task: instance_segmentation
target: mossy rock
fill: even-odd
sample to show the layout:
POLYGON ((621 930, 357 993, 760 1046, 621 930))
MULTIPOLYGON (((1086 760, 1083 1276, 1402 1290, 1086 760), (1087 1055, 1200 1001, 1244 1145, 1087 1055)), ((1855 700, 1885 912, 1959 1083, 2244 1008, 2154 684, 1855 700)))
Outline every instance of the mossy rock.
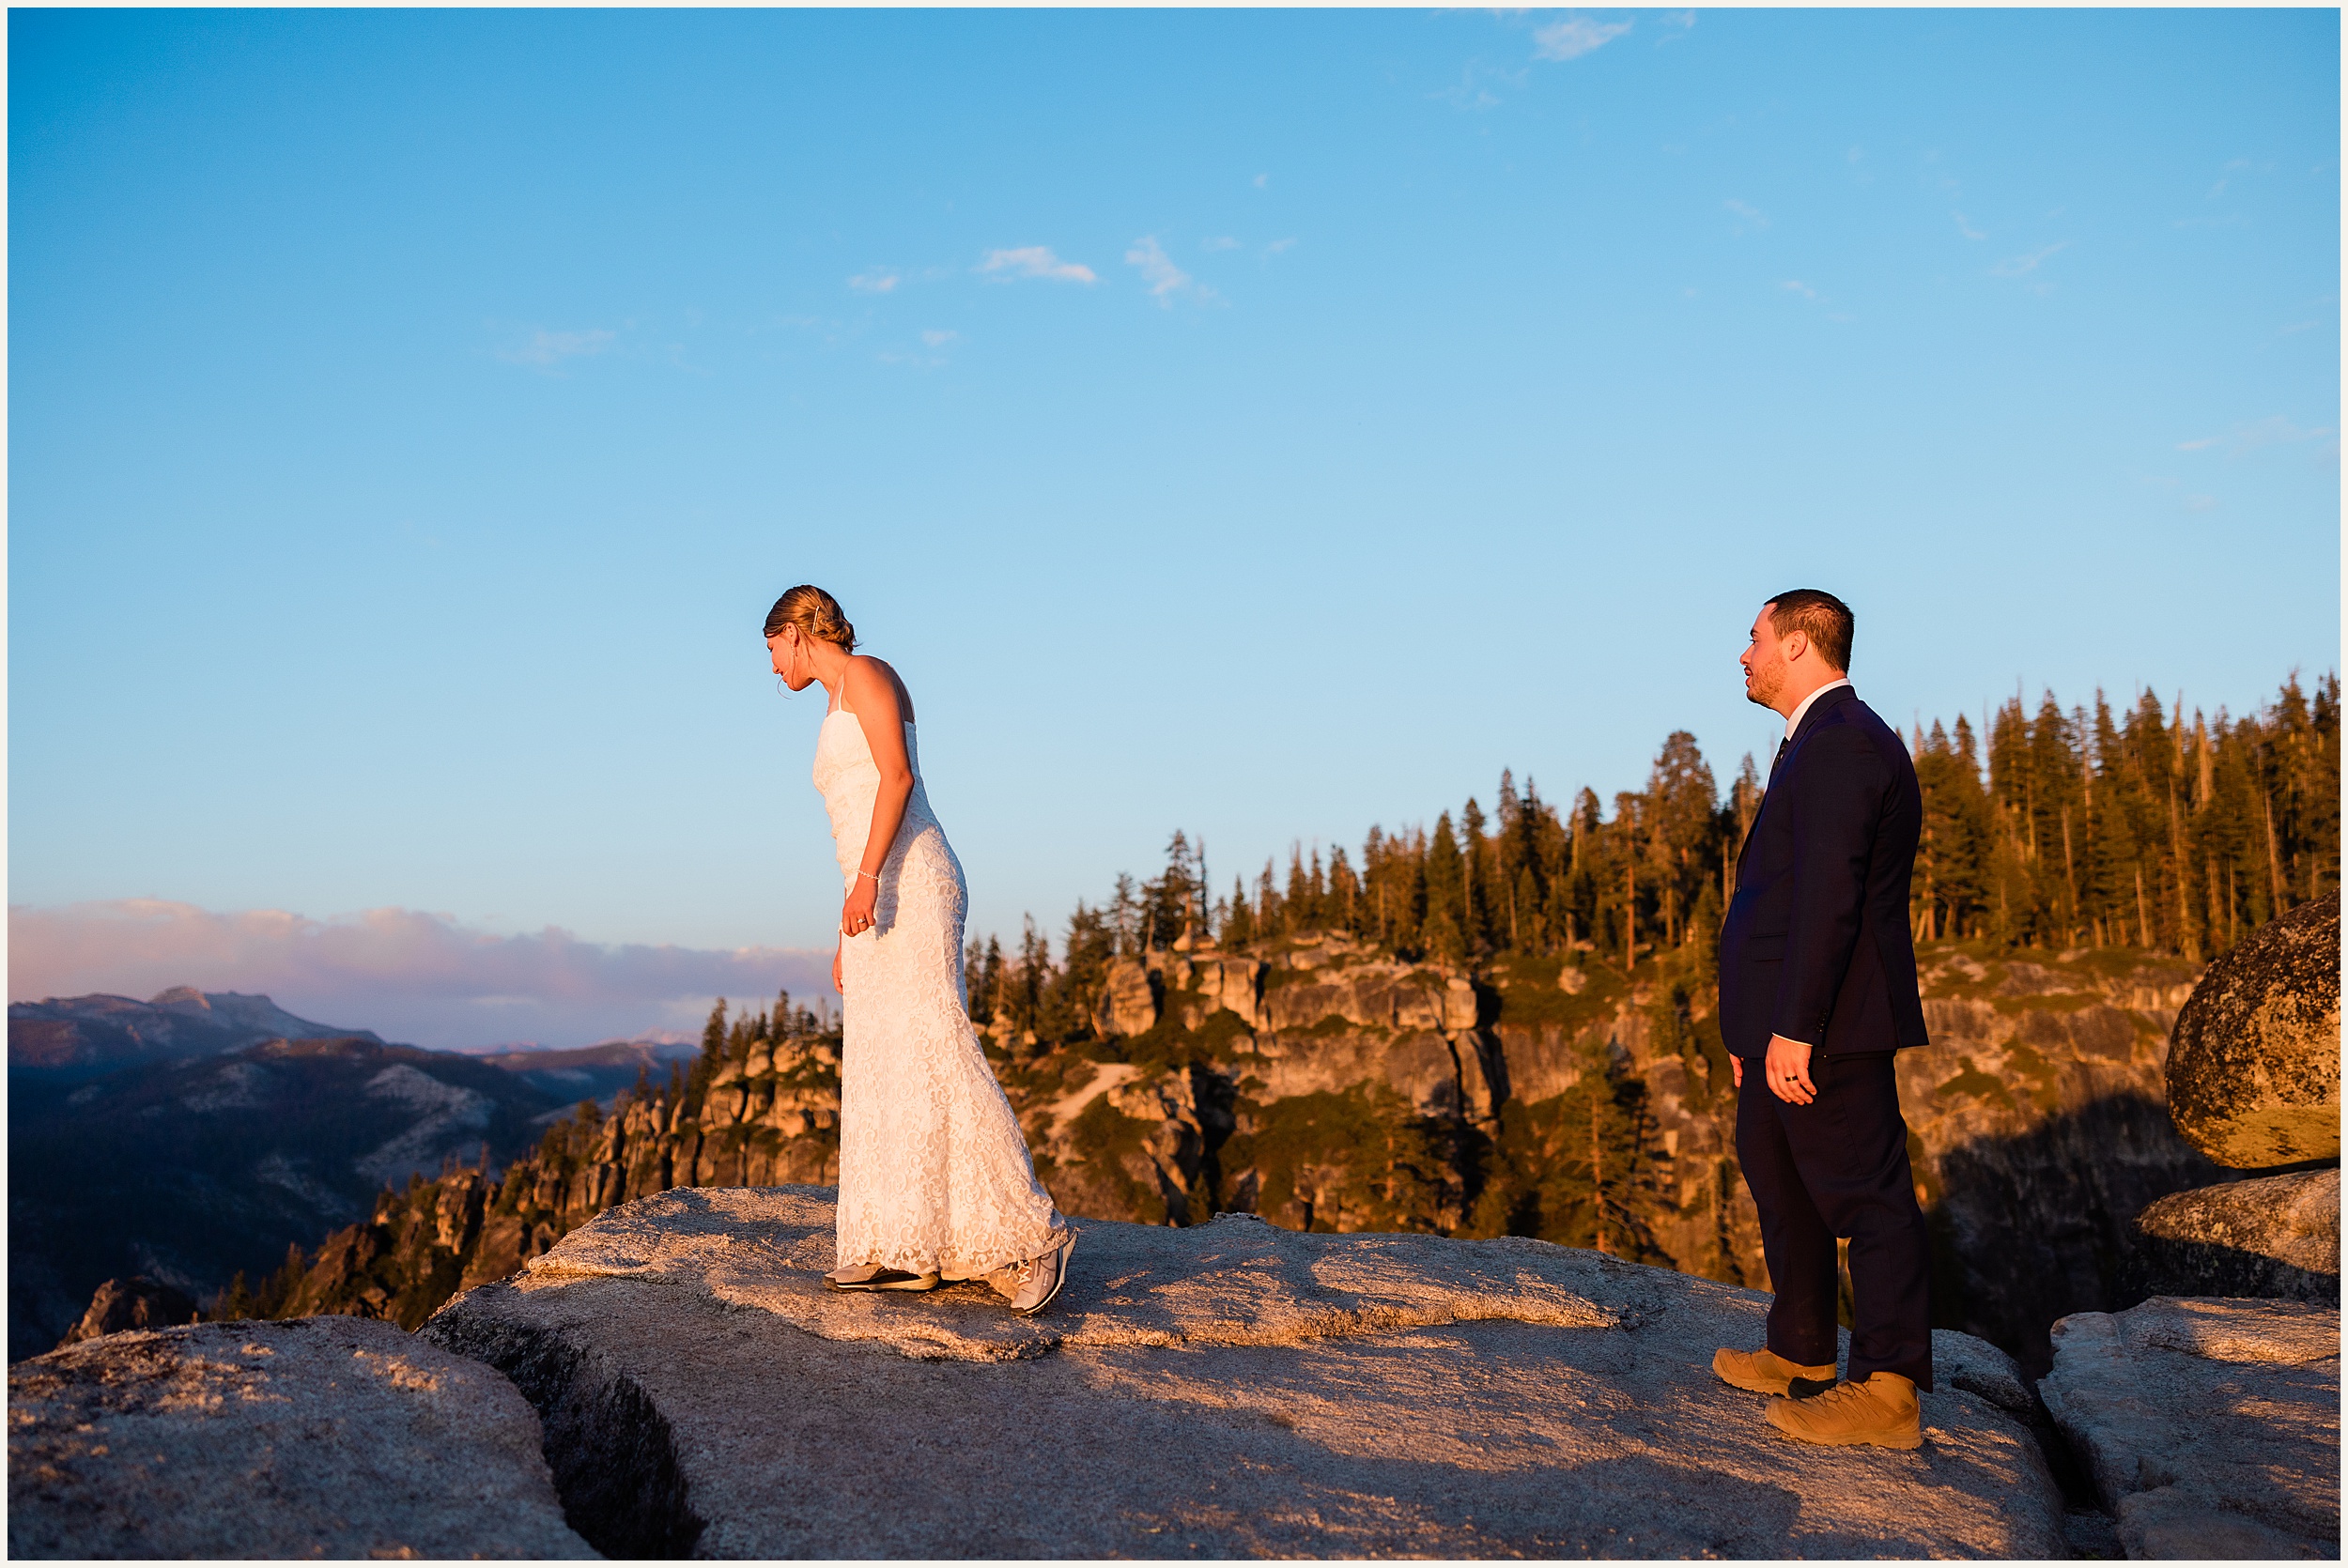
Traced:
POLYGON ((2255 931, 2232 951, 2213 963, 2179 1013, 2166 1068, 2171 1120, 2188 1142, 2220 1165, 2245 1170, 2339 1158, 2340 1151, 2340 903, 2336 896, 2303 905, 2255 931))

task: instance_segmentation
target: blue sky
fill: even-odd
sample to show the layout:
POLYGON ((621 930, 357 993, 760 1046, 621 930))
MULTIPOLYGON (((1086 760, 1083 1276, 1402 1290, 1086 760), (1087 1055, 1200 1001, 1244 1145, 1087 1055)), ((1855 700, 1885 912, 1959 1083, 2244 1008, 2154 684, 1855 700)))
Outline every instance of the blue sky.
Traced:
MULTIPOLYGON (((1834 588, 1861 617, 1854 681, 1892 718, 1977 714, 2007 693, 2155 690, 2238 712, 2339 660, 2339 47, 2337 12, 619 13, 14 11, 10 16, 10 900, 18 927, 61 907, 149 898, 193 913, 425 911, 481 944, 557 926, 583 942, 781 950, 826 945, 839 884, 809 764, 821 698, 778 699, 756 625, 784 586, 826 584, 917 695, 925 775, 973 884, 972 928, 1010 932, 1154 868, 1175 826, 1203 837, 1219 884, 1298 839, 1352 842, 1532 774, 1549 795, 1636 787, 1667 731, 1692 730, 1724 778, 1775 723, 1741 701, 1734 659, 1758 600, 1787 585, 1834 588)), ((12 997, 66 983, 11 963, 12 997)))

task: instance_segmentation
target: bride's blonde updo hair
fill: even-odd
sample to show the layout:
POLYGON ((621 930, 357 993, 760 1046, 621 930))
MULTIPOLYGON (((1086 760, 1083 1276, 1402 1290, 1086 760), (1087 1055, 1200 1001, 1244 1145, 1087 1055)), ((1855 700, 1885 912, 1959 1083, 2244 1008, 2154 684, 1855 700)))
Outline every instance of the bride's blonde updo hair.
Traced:
POLYGON ((813 585, 802 584, 790 589, 777 600, 765 620, 764 637, 772 638, 786 625, 796 625, 804 637, 831 642, 850 653, 857 645, 854 626, 845 617, 834 596, 813 585))

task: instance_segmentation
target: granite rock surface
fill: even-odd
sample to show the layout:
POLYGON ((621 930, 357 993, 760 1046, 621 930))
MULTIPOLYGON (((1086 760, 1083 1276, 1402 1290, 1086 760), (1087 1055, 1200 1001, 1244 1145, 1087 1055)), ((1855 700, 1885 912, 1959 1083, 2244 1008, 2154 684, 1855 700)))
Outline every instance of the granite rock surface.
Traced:
POLYGON ((2224 1183, 2170 1195, 2148 1206, 2132 1223, 2135 1295, 2274 1298, 2340 1301, 2340 1170, 2336 1168, 2224 1183))
POLYGON ((2302 905, 2255 931, 2232 952, 2211 963, 2177 1017, 2166 1070, 2170 1111, 2179 1131, 2200 1150, 2223 1167, 2253 1169, 2339 1158, 2340 1151, 2340 901, 2336 896, 2302 905))
POLYGON ((124 1331, 70 1345, 8 1369, 8 1555, 18 1558, 583 1558, 595 1555, 566 1525, 541 1450, 537 1417, 503 1376, 382 1322, 332 1317, 124 1331))
POLYGON ((2340 1555, 2339 1315, 2336 1308, 2301 1302, 2158 1298, 2119 1314, 2078 1314, 2056 1326, 2054 1369, 2039 1387, 2047 1407, 2085 1467, 2130 1559, 2330 1559, 2340 1555))
POLYGON ((610 1555, 791 1556, 2064 1556, 2063 1504, 2027 1426, 2030 1390, 2002 1352, 1959 1334, 1936 1335, 1940 1388, 1924 1396, 1925 1446, 1916 1453, 1797 1448, 1765 1423, 1761 1402, 1710 1377, 1713 1348, 1759 1343, 1764 1296, 1537 1240, 1297 1234, 1238 1215, 1189 1229, 1082 1221, 1069 1286, 1045 1315, 1018 1320, 981 1284, 919 1295, 827 1295, 819 1277, 833 1260, 829 1189, 674 1190, 625 1204, 573 1233, 515 1277, 455 1299, 420 1336, 498 1367, 537 1406, 570 1519, 610 1555))

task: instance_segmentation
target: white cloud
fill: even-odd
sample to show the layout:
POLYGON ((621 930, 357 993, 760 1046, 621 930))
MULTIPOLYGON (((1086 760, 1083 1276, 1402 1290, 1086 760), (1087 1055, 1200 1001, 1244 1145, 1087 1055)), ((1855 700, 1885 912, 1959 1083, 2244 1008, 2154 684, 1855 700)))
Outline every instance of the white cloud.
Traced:
POLYGON ((1269 173, 1260 173, 1254 177, 1253 184, 1257 189, 1265 189, 1268 185, 1270 177, 1269 173))
POLYGON ((2227 436, 2203 438, 2179 442, 2177 451, 2195 452, 2224 446, 2232 457, 2270 446, 2294 445, 2312 441, 2326 442, 2319 451, 2323 455, 2337 456, 2336 431, 2329 426, 2301 427, 2279 414, 2239 425, 2227 436))
POLYGON ((1972 228, 1965 215, 1960 212, 1953 212, 1953 217, 1959 232, 1966 239, 1977 241, 1984 240, 1988 237, 1985 234, 1972 228))
POLYGON ((1571 60, 1595 51, 1613 39, 1630 32, 1632 27, 1631 22, 1601 23, 1589 18, 1577 16, 1536 29, 1534 34, 1536 57, 1560 61, 1571 60))
POLYGON ((2281 416, 2276 415, 2239 428, 2235 436, 2235 450, 2245 451, 2274 444, 2290 444, 2322 438, 2335 434, 2331 427, 2301 427, 2281 416))
POLYGON ((456 1050, 520 1039, 567 1047, 658 1029, 695 1029, 716 995, 763 1005, 781 986, 802 995, 828 995, 829 952, 764 947, 725 950, 589 943, 555 928, 526 935, 500 936, 463 927, 447 915, 391 908, 325 921, 279 911, 220 913, 163 899, 129 899, 45 908, 11 906, 8 918, 8 995, 20 1001, 98 992, 146 997, 176 985, 268 994, 287 1010, 319 1022, 373 1030, 387 1039, 456 1050))
POLYGON ((885 269, 873 269, 847 279, 849 287, 859 292, 874 294, 886 294, 894 290, 903 279, 895 271, 885 269))
POLYGON ((1201 249, 1210 252, 1218 252, 1233 250, 1242 248, 1242 242, 1235 238, 1224 236, 1209 238, 1201 241, 1201 249))
POLYGON ((1724 208, 1745 223, 1765 230, 1769 226, 1769 219, 1756 208, 1740 200, 1729 199, 1722 203, 1724 208))
POLYGON ((1034 246, 988 251, 976 270, 999 282, 1024 278, 1063 283, 1095 284, 1098 276, 1086 265, 1061 261, 1049 247, 1034 246))
POLYGON ((1138 269, 1150 293, 1162 308, 1169 308, 1177 298, 1189 297, 1202 303, 1211 303, 1218 298, 1212 289, 1199 284, 1169 258, 1154 237, 1144 237, 1135 240, 1123 258, 1138 269))
POLYGON ((939 348, 959 339, 959 333, 951 330, 925 330, 919 334, 923 343, 933 348, 939 348))
POLYGON ((1448 102, 1457 109, 1478 112, 1497 108, 1504 99, 1487 84, 1520 89, 1526 82, 1528 69, 1512 70, 1473 61, 1462 68, 1458 82, 1428 96, 1448 102))
POLYGON ((602 353, 614 340, 617 333, 606 329, 554 331, 536 329, 522 342, 496 351, 499 360, 548 370, 566 360, 602 353))
POLYGON ((1267 254, 1275 255, 1283 254, 1297 244, 1299 240, 1294 237, 1289 237, 1268 243, 1265 248, 1267 254))
POLYGON ((1783 282, 1780 285, 1784 290, 1799 294, 1808 300, 1815 300, 1819 297, 1815 289, 1798 280, 1789 279, 1783 282))
POLYGON ((2033 272, 2047 258, 2067 248, 2069 241, 2062 241, 2042 248, 2036 251, 1998 263, 1990 269, 1992 275, 2001 277, 2020 277, 2033 272))

